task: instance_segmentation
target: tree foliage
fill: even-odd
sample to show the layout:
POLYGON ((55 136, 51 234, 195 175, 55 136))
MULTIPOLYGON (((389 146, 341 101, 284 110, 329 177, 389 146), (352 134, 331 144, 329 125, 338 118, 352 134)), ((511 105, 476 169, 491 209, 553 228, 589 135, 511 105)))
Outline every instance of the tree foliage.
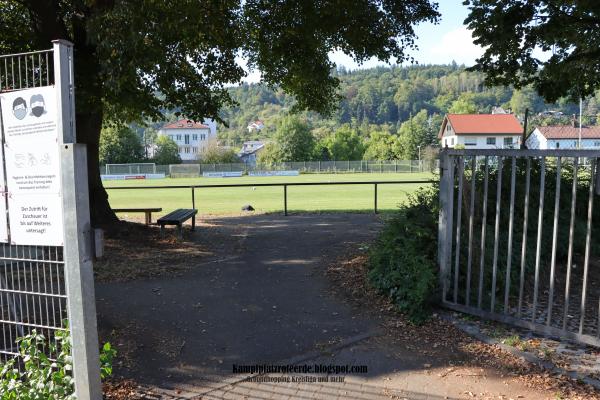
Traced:
POLYGON ((181 163, 181 157, 180 157, 177 143, 172 139, 164 135, 160 135, 156 140, 156 147, 154 156, 152 159, 153 162, 160 165, 176 164, 181 163))
POLYGON ((233 163, 239 162, 239 159, 235 151, 231 148, 227 147, 219 146, 217 140, 211 140, 199 156, 199 161, 206 164, 233 163))
POLYGON ((295 96, 294 108, 330 113, 337 103, 336 89, 340 81, 329 73, 334 65, 329 59, 330 51, 340 50, 359 62, 374 57, 384 60, 394 57, 400 62, 407 60, 406 48, 415 48, 413 24, 424 21, 438 21, 437 5, 429 0, 384 1, 370 0, 340 4, 334 1, 316 2, 254 0, 160 1, 129 0, 123 1, 59 1, 7 0, 0 3, 0 50, 4 53, 16 53, 49 48, 51 40, 64 39, 73 42, 75 50, 76 114, 78 141, 88 144, 88 164, 93 221, 114 219, 99 177, 99 132, 107 119, 125 122, 163 119, 164 110, 175 110, 196 121, 208 117, 220 120, 219 110, 224 106, 234 104, 226 86, 240 82, 246 73, 238 56, 245 58, 249 66, 260 70, 263 81, 270 87, 277 85, 286 93, 295 96))
POLYGON ((486 73, 486 82, 492 85, 513 85, 518 88, 531 84, 548 101, 553 102, 562 97, 568 97, 573 100, 593 95, 600 86, 600 75, 598 65, 598 59, 600 55, 600 2, 594 1, 537 0, 533 1, 507 0, 500 2, 492 0, 468 0, 464 3, 470 7, 470 13, 465 22, 473 32, 474 42, 486 49, 483 56, 479 58, 474 69, 486 73))
POLYGON ((366 143, 366 149, 363 158, 366 160, 390 160, 399 159, 402 152, 402 146, 400 142, 400 138, 396 135, 388 132, 380 132, 372 132, 366 143))
POLYGON ((315 144, 313 137, 308 124, 296 116, 292 115, 287 117, 282 120, 276 131, 275 138, 278 148, 278 157, 280 162, 293 161, 304 161, 311 160, 315 144))
POLYGON ((100 140, 100 146, 99 150, 100 162, 102 165, 116 163, 133 163, 140 162, 144 157, 144 151, 143 146, 137 134, 126 125, 119 124, 117 125, 109 125, 102 129, 100 140))
MULTIPOLYGON (((327 158, 334 160, 361 160, 363 156, 364 150, 363 142, 357 131, 348 126, 343 126, 327 137, 323 141, 323 146, 327 151, 327 158)), ((324 157, 321 150, 321 154, 315 154, 319 158, 324 157)))
POLYGON ((429 117, 425 110, 422 110, 408 121, 403 123, 400 128, 399 136, 401 151, 400 158, 410 160, 415 160, 419 158, 420 150, 428 146, 433 145, 438 143, 437 135, 443 118, 438 114, 429 117))

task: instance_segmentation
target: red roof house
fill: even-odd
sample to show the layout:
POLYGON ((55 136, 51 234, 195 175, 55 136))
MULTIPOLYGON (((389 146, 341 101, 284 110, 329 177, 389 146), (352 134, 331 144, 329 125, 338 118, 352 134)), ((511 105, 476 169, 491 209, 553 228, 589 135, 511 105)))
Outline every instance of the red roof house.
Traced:
POLYGON ((468 148, 512 148, 518 145, 520 136, 523 132, 523 127, 517 118, 512 114, 448 114, 444 119, 441 126, 438 137, 443 147, 448 147, 453 148, 457 146, 468 148))

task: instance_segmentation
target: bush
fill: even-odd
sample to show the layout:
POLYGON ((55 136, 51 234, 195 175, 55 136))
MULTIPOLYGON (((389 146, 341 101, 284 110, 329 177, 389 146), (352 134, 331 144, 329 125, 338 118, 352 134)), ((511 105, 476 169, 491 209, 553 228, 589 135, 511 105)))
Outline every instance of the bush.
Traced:
POLYGON ((203 153, 199 154, 199 159, 200 163, 207 164, 225 164, 236 163, 240 162, 240 161, 236 153, 233 149, 219 146, 216 140, 212 140, 205 148, 203 153))
POLYGON ((437 278, 437 234, 438 208, 438 187, 420 189, 414 194, 410 196, 407 204, 401 206, 397 214, 390 219, 377 239, 369 254, 369 271, 368 276, 371 283, 378 291, 390 297, 399 310, 407 315, 412 322, 419 323, 426 319, 436 298, 437 278))
POLYGON ((179 154, 178 146, 176 142, 167 136, 163 135, 158 137, 156 141, 156 149, 155 154, 152 160, 155 164, 162 165, 177 164, 181 163, 181 158, 179 154))
MULTIPOLYGON (((42 335, 33 330, 30 334, 17 339, 20 357, 10 359, 5 362, 0 370, 0 397, 4 400, 45 400, 49 399, 58 400, 69 400, 76 399, 74 392, 74 381, 72 373, 71 341, 69 331, 65 330, 56 332, 54 340, 48 340, 42 335), (47 354, 55 354, 56 360, 49 359, 47 354), (18 366, 22 362, 21 368, 18 366)), ((112 362, 116 352, 107 342, 102 348, 100 356, 102 379, 112 375, 112 362)))

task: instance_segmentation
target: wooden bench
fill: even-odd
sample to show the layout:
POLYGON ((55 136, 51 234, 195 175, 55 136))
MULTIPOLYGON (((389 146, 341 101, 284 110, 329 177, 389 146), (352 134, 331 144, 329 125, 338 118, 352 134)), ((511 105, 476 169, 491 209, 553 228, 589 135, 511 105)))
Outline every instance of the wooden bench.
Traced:
POLYGON ((196 230, 195 229, 195 216, 199 210, 195 209, 178 209, 162 217, 157 220, 157 224, 161 226, 161 234, 164 235, 164 229, 166 225, 177 225, 180 239, 182 236, 182 226, 185 221, 191 218, 192 220, 192 231, 196 230))
POLYGON ((117 208, 119 209, 114 209, 112 210, 116 213, 124 212, 122 213, 145 213, 145 221, 146 225, 150 225, 152 221, 151 217, 153 212, 158 212, 162 211, 162 208, 117 208))

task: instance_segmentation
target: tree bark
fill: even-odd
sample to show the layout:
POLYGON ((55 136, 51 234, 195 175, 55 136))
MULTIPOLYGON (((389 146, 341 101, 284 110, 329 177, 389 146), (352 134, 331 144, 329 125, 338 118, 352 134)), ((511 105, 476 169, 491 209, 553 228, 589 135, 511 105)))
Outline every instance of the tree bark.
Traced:
POLYGON ((119 220, 108 203, 108 196, 100 178, 99 161, 99 145, 100 135, 103 123, 103 106, 102 102, 103 88, 100 70, 100 63, 95 45, 88 40, 86 20, 75 17, 72 21, 73 30, 75 79, 76 119, 76 139, 78 143, 83 143, 87 145, 87 163, 91 222, 94 227, 111 225, 119 220))
POLYGON ((97 55, 95 45, 89 40, 87 32, 87 25, 90 16, 95 12, 100 12, 103 7, 112 7, 112 2, 96 3, 92 8, 82 3, 77 11, 70 16, 71 30, 67 29, 66 21, 58 1, 43 1, 25 0, 23 3, 31 13, 33 26, 32 27, 42 48, 49 45, 53 39, 64 39, 74 42, 74 51, 76 114, 76 141, 87 145, 87 163, 91 222, 94 227, 113 224, 118 220, 115 214, 110 207, 107 194, 100 179, 99 162, 99 140, 102 127, 103 117, 102 97, 103 93, 100 70, 100 62, 97 55))
POLYGON ((101 112, 90 113, 84 112, 76 112, 77 143, 85 143, 87 146, 87 162, 89 193, 91 220, 93 226, 96 227, 109 225, 118 221, 108 202, 108 196, 100 178, 99 161, 99 140, 103 116, 101 112))

